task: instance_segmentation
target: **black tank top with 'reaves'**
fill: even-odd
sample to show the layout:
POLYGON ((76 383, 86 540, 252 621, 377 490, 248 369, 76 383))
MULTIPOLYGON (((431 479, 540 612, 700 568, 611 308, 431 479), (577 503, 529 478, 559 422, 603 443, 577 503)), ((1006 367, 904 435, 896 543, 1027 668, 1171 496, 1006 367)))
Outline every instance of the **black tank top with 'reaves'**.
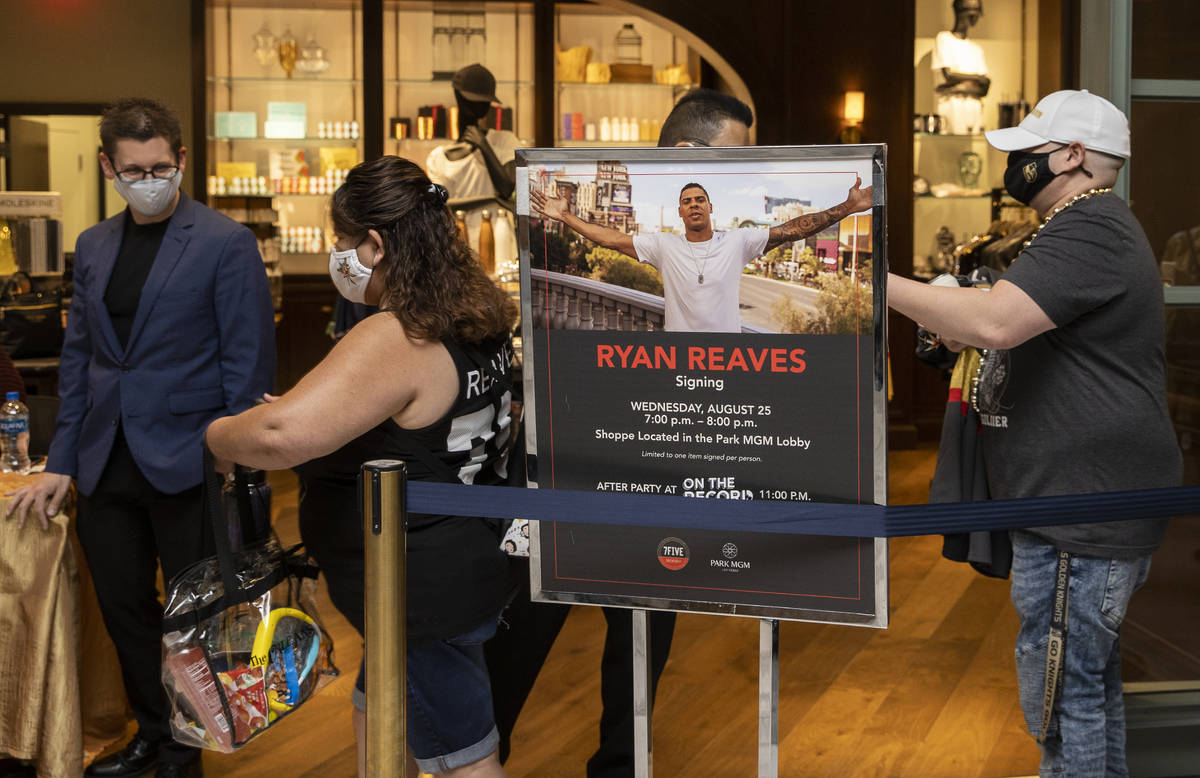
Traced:
MULTIPOLYGON (((464 346, 447 337, 441 340, 452 358, 458 375, 458 393, 450 410, 438 421, 421 429, 403 430, 390 418, 329 455, 311 461, 296 468, 303 477, 346 489, 350 499, 357 499, 353 488, 362 462, 374 459, 401 459, 407 463, 409 481, 445 481, 451 472, 461 483, 491 485, 504 484, 511 431, 511 340, 507 337, 475 346, 464 346), (423 461, 431 456, 446 467, 435 468, 423 461)), ((408 616, 410 638, 448 638, 470 630, 504 607, 514 588, 510 560, 500 549, 500 523, 475 517, 410 514, 407 554, 408 616)))

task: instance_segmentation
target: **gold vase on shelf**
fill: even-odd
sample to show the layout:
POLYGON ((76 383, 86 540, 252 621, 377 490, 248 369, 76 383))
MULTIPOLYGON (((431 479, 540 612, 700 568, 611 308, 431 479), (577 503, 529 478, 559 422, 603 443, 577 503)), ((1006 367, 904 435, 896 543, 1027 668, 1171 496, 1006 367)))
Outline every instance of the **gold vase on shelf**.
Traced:
POLYGON ((296 39, 292 35, 288 28, 278 40, 278 51, 279 63, 284 70, 288 78, 291 78, 295 67, 298 54, 298 47, 296 39))

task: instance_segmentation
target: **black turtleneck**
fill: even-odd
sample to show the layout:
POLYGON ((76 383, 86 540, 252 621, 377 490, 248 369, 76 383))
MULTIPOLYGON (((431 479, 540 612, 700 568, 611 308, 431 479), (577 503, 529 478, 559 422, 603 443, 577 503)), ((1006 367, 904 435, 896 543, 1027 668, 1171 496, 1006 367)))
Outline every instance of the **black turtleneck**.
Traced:
POLYGON ((141 293, 157 255, 170 220, 141 225, 137 224, 127 209, 121 244, 104 297, 104 301, 120 344, 124 349, 130 336, 140 299, 141 293))

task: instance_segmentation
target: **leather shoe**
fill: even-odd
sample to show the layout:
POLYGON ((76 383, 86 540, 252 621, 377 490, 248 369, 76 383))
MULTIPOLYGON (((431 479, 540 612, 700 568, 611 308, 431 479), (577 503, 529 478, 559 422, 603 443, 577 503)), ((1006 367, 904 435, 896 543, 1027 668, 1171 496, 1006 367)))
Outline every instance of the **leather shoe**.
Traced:
POLYGON ((93 763, 83 772, 89 778, 131 778, 144 774, 157 763, 159 749, 157 744, 136 735, 121 751, 93 763))
POLYGON ((173 763, 160 763, 157 768, 155 774, 155 778, 203 778, 203 773, 202 764, 200 758, 183 764, 173 763))

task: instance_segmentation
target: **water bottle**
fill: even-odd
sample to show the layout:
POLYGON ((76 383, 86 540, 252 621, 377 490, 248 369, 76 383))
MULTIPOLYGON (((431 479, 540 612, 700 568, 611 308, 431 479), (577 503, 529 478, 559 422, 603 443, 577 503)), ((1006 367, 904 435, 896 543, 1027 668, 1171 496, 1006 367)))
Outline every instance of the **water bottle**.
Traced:
POLYGON ((264 471, 238 465, 232 477, 228 477, 222 489, 222 503, 224 507, 232 551, 238 551, 247 548, 269 537, 271 530, 271 490, 264 471))
POLYGON ((29 439, 29 409, 20 401, 18 392, 7 392, 5 402, 0 408, 0 472, 10 472, 27 473, 31 467, 28 453, 29 439))
POLYGON ((642 37, 635 29, 631 23, 625 23, 616 36, 616 63, 641 64, 642 37))

